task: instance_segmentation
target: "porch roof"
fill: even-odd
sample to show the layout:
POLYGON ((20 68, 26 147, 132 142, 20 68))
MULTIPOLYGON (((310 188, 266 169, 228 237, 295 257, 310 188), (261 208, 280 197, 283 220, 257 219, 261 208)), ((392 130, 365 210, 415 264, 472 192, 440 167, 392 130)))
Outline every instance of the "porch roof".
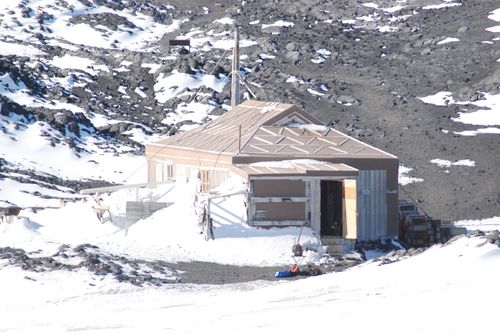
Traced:
POLYGON ((358 170, 346 164, 340 164, 317 161, 318 160, 288 160, 286 161, 270 161, 247 164, 235 164, 232 168, 234 172, 244 177, 257 176, 321 176, 344 177, 356 177, 358 174, 358 170))

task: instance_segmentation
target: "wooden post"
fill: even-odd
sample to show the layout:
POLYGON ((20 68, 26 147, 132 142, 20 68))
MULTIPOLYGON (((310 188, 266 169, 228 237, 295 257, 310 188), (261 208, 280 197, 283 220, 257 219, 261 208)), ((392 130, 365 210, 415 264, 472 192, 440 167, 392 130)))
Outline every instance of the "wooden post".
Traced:
POLYGON ((234 45, 233 52, 232 67, 231 90, 231 107, 233 108, 240 104, 240 87, 239 70, 240 66, 239 57, 239 28, 236 26, 234 34, 234 45))

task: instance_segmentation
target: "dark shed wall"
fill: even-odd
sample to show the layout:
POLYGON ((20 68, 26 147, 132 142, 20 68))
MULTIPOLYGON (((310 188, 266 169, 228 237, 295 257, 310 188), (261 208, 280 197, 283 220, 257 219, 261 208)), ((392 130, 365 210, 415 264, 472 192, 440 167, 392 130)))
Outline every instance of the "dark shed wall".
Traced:
POLYGON ((293 196, 297 197, 301 197, 305 196, 305 182, 301 180, 281 180, 262 179, 258 180, 252 180, 253 190, 253 195, 256 197, 260 197, 262 196, 269 197, 276 196, 274 197, 286 196, 290 197, 293 196))

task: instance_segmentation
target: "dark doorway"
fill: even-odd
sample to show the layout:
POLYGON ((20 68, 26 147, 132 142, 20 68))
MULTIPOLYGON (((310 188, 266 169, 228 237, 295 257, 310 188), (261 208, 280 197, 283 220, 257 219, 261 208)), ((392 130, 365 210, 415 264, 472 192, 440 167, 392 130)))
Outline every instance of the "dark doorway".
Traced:
POLYGON ((343 192, 342 181, 337 181, 321 180, 321 236, 343 236, 343 192))

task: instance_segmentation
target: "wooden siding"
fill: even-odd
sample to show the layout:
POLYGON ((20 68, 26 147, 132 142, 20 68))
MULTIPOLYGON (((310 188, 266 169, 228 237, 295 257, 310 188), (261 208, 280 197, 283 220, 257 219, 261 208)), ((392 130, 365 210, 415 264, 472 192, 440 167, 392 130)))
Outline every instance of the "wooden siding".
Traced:
POLYGON ((253 197, 296 197, 305 196, 305 185, 304 181, 300 180, 252 180, 253 192, 253 197))

